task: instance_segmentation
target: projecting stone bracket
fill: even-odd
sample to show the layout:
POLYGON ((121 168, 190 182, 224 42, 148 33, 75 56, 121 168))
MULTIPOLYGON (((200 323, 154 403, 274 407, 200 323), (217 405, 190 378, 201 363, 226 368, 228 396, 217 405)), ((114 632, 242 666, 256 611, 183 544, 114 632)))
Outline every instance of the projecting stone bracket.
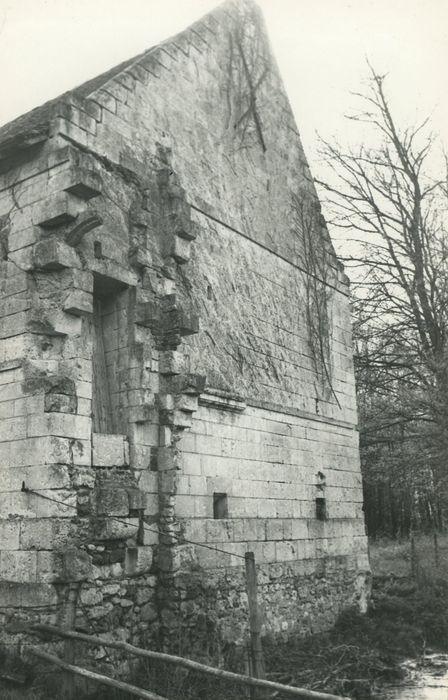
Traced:
POLYGON ((158 349, 166 349, 171 348, 176 349, 180 343, 183 336, 194 334, 199 331, 199 318, 193 311, 180 304, 177 300, 175 294, 163 296, 158 302, 140 302, 136 308, 136 323, 143 326, 151 329, 155 337, 158 349))
POLYGON ((79 317, 93 314, 93 299, 92 294, 80 289, 74 289, 69 291, 63 303, 63 310, 67 313, 79 317))
POLYGON ((54 313, 48 313, 43 309, 35 308, 26 325, 27 331, 34 334, 55 337, 59 337, 77 335, 81 333, 82 320, 71 314, 67 314, 61 310, 54 313))
POLYGON ((35 224, 43 229, 54 228, 75 221, 79 214, 82 212, 83 204, 80 200, 67 192, 58 192, 51 195, 45 200, 35 205, 33 211, 32 217, 35 224))
POLYGON ((179 302, 175 294, 169 294, 161 298, 161 307, 165 322, 166 327, 171 330, 176 328, 182 336, 194 334, 199 331, 199 318, 193 311, 181 302, 179 302))
POLYGON ((89 200, 100 195, 102 186, 101 179, 97 172, 84 168, 79 168, 77 169, 71 169, 67 178, 68 182, 67 186, 62 188, 67 192, 82 200, 89 200))
POLYGON ((81 269, 81 262, 75 250, 70 246, 55 237, 51 237, 40 241, 35 244, 33 254, 33 262, 35 269, 48 270, 59 270, 65 268, 74 268, 81 269))
POLYGON ((191 427, 192 421, 192 415, 198 408, 198 398, 206 383, 206 377, 202 375, 192 374, 176 375, 167 380, 166 388, 167 392, 159 397, 159 416, 160 424, 183 430, 191 427))

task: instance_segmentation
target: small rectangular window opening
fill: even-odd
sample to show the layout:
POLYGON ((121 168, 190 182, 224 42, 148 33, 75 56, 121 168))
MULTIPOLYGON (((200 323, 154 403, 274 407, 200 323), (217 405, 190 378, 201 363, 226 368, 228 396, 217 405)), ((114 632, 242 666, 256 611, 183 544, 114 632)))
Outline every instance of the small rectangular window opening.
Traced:
POLYGON ((327 515, 326 500, 324 497, 318 497, 315 499, 316 505, 316 519, 321 521, 325 521, 327 519, 327 515))
POLYGON ((228 501, 226 493, 213 493, 213 515, 214 519, 223 519, 228 517, 228 501))

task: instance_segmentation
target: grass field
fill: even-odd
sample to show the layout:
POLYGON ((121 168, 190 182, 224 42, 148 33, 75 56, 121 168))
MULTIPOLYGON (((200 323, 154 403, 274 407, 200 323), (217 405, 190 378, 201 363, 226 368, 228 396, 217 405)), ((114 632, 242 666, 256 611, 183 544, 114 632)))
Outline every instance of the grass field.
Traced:
POLYGON ((418 578, 434 580, 441 577, 448 581, 448 534, 437 534, 437 545, 433 535, 414 535, 414 549, 410 540, 380 540, 371 542, 369 546, 369 552, 372 575, 381 577, 389 575, 397 577, 413 576, 415 574, 418 578))

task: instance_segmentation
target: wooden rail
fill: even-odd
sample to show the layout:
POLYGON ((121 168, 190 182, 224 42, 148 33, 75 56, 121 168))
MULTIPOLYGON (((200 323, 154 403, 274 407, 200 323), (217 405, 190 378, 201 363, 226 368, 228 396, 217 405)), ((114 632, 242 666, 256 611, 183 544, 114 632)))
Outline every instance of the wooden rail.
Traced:
POLYGON ((92 671, 64 661, 58 657, 35 647, 31 647, 30 652, 37 657, 56 665, 70 673, 75 674, 100 683, 126 692, 140 698, 147 700, 167 700, 167 699, 154 693, 129 684, 92 671))
MULTIPOLYGON (((255 678, 213 667, 182 657, 140 648, 128 643, 116 640, 111 640, 100 637, 63 629, 50 625, 38 624, 31 627, 32 631, 56 635, 61 637, 81 641, 96 646, 103 646, 118 649, 146 658, 154 659, 186 668, 190 670, 211 675, 217 678, 252 687, 263 688, 267 690, 276 691, 306 700, 349 700, 349 698, 287 685, 267 680, 255 678)), ((153 694, 148 694, 140 697, 153 698, 158 698, 153 694)), ((51 657, 57 659, 60 665, 64 664, 56 657, 51 657)))

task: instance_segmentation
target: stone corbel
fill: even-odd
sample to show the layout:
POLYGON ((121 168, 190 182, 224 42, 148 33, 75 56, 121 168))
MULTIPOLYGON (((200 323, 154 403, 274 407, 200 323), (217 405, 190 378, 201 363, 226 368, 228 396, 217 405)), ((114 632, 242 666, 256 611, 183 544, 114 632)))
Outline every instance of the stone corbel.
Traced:
POLYGON ((80 289, 74 289, 69 291, 63 303, 63 311, 72 315, 79 317, 87 316, 93 314, 93 299, 92 294, 80 289))
POLYGON ((33 223, 43 229, 49 229, 64 225, 69 224, 76 220, 78 216, 83 210, 83 204, 78 198, 63 190, 62 192, 57 192, 51 195, 46 199, 38 203, 34 206, 32 215, 33 223))
POLYGON ((128 256, 129 263, 133 266, 137 268, 142 269, 152 266, 152 257, 149 251, 138 246, 137 246, 130 249, 128 256))

